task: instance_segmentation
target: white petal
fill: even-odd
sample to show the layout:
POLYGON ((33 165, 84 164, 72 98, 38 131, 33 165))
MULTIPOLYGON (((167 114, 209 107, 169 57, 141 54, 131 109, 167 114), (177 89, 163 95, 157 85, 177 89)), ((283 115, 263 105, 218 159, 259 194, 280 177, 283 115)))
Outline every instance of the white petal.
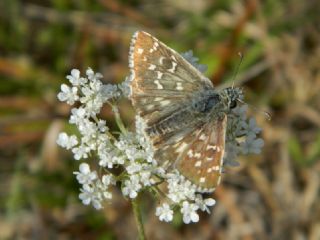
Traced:
POLYGON ((89 67, 86 71, 86 75, 88 76, 92 76, 94 73, 92 69, 90 68, 89 67))
POLYGON ((173 219, 173 215, 171 211, 169 215, 169 212, 166 216, 166 220, 165 218, 166 222, 171 222, 173 219))
POLYGON ((61 91, 65 93, 71 92, 70 91, 70 87, 65 84, 62 84, 61 87, 61 91))
POLYGON ((62 147, 66 146, 66 145, 68 141, 68 135, 64 132, 63 132, 59 134, 58 137, 57 141, 56 141, 58 145, 62 146, 62 147))
POLYGON ((86 163, 81 163, 79 167, 80 172, 84 174, 86 174, 90 173, 90 168, 88 164, 86 163))
POLYGON ((76 78, 79 78, 80 76, 80 71, 77 69, 72 69, 71 71, 71 75, 76 78))
POLYGON ((205 198, 205 203, 207 206, 211 206, 215 205, 216 201, 214 199, 210 198, 206 199, 205 198))
POLYGON ((199 216, 196 212, 192 212, 190 215, 190 217, 193 223, 194 222, 198 222, 199 220, 199 216))
POLYGON ((183 221, 185 224, 189 224, 190 223, 190 219, 189 215, 184 215, 183 217, 183 221))

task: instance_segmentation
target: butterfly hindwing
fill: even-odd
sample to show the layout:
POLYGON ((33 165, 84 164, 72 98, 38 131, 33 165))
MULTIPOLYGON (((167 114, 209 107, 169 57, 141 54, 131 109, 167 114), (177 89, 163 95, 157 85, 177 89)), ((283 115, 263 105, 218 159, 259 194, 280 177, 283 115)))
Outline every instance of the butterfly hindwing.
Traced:
POLYGON ((187 147, 185 147, 179 156, 176 163, 176 167, 182 175, 198 186, 202 189, 213 189, 220 183, 223 162, 223 158, 225 147, 225 137, 227 116, 226 118, 226 114, 223 118, 219 118, 212 122, 210 122, 201 128, 201 131, 196 132, 194 139, 187 147))
POLYGON ((180 151, 186 147, 186 144, 193 142, 197 129, 195 128, 182 128, 180 129, 154 138, 150 137, 154 147, 154 158, 159 162, 163 164, 164 162, 166 166, 174 166, 174 165, 180 154, 180 151))
POLYGON ((215 188, 220 183, 223 160, 223 156, 225 147, 226 115, 224 117, 205 124, 195 129, 184 129, 182 134, 176 133, 172 134, 162 145, 156 148, 154 156, 157 161, 167 166, 171 166, 175 168, 189 180, 203 190, 209 191, 215 188))

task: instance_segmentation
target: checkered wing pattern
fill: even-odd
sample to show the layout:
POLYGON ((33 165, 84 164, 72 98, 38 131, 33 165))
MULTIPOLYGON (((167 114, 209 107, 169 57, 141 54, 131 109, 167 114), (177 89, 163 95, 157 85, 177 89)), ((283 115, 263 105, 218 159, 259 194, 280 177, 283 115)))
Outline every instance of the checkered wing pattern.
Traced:
POLYGON ((188 141, 182 141, 179 145, 182 150, 179 155, 176 163, 176 167, 180 172, 183 175, 192 182, 196 184, 201 189, 207 191, 214 189, 220 183, 225 145, 225 133, 227 116, 208 123, 195 133, 189 144, 184 144, 188 141), (184 148, 180 146, 187 146, 184 148))
POLYGON ((225 133, 227 117, 225 117, 212 122, 207 123, 193 131, 188 130, 185 134, 181 134, 168 140, 165 144, 157 148, 155 155, 155 159, 165 159, 164 164, 174 163, 174 167, 179 170, 179 172, 193 183, 198 186, 200 191, 213 191, 220 182, 223 162, 223 158, 225 147, 225 133), (177 141, 173 140, 180 139, 177 141))
POLYGON ((171 111, 183 101, 186 101, 188 97, 196 91, 200 90, 207 86, 213 88, 212 83, 206 78, 194 67, 175 51, 146 32, 139 31, 134 34, 132 39, 129 56, 129 66, 131 70, 132 83, 131 86, 131 100, 139 115, 145 119, 148 124, 152 124, 165 115, 169 115, 171 111))

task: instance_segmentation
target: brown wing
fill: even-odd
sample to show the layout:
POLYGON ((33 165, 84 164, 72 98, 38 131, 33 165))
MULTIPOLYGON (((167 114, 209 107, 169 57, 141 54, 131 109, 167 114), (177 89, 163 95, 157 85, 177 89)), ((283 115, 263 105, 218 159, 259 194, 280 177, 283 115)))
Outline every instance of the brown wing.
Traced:
POLYGON ((175 51, 146 32, 138 31, 133 36, 130 49, 129 58, 129 66, 131 70, 131 93, 130 98, 139 115, 145 120, 148 125, 158 121, 157 119, 170 115, 181 102, 186 101, 194 92, 207 87, 213 87, 211 82, 205 77, 193 66, 175 51))
POLYGON ((214 190, 220 182, 223 163, 223 158, 225 147, 225 141, 226 123, 227 117, 222 118, 207 124, 199 131, 197 132, 193 141, 183 149, 180 145, 182 150, 175 165, 179 172, 193 183, 200 187, 204 191, 214 190))

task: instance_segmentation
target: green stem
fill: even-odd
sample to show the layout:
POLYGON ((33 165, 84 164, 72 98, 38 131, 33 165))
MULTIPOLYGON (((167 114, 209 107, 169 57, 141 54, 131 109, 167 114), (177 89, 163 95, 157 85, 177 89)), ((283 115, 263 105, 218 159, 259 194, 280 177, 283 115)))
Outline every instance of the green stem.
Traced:
POLYGON ((124 125, 120 116, 118 108, 114 105, 113 106, 113 111, 115 115, 115 120, 117 125, 121 132, 121 133, 126 134, 127 132, 127 131, 124 125))
POLYGON ((136 197, 135 199, 132 200, 132 204, 133 210, 134 215, 138 230, 138 234, 139 240, 144 240, 146 239, 143 225, 141 213, 139 207, 138 201, 136 197))

